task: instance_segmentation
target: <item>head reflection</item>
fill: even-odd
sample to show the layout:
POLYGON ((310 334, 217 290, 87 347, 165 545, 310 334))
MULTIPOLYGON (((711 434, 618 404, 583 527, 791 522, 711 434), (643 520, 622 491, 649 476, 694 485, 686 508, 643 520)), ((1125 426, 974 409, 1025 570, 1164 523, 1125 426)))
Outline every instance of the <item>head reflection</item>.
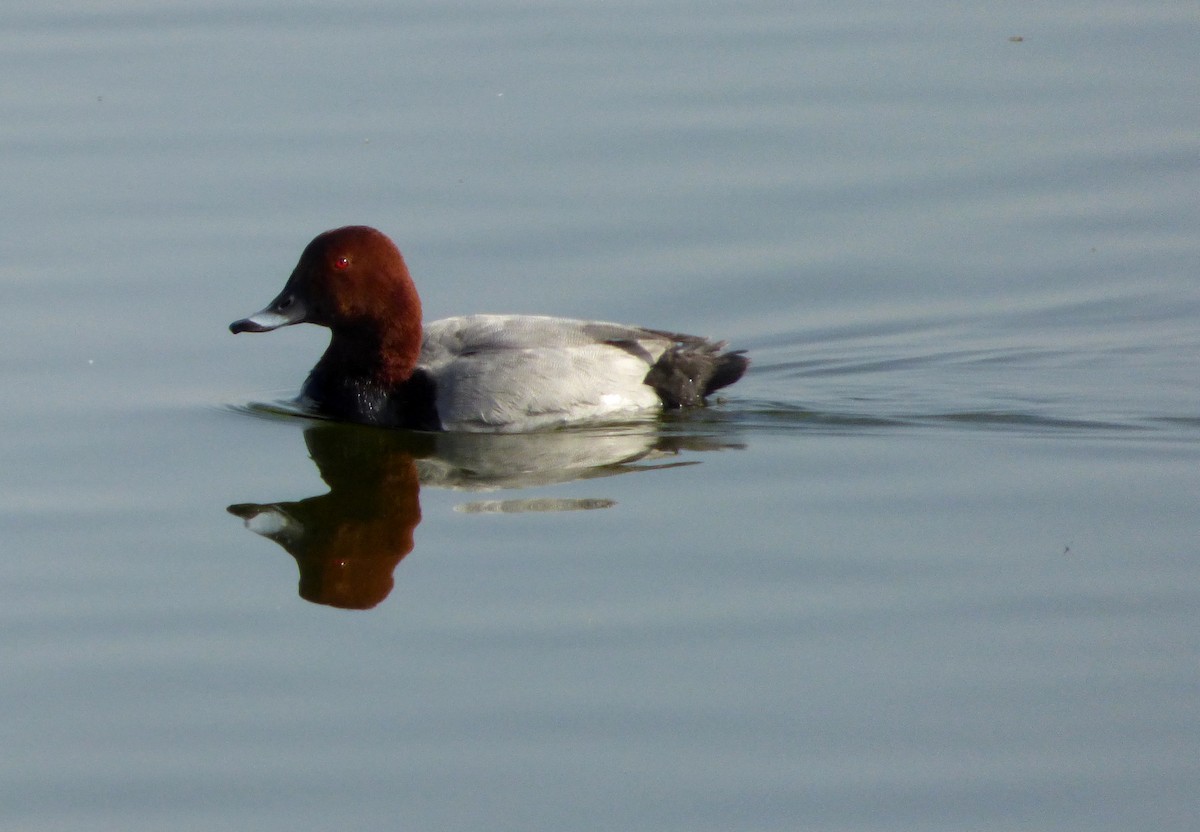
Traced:
POLYGON ((249 529, 278 543, 295 558, 300 572, 299 595, 310 602, 348 609, 370 609, 385 599, 393 589, 393 572, 399 561, 413 549, 413 532, 420 521, 419 484, 415 455, 422 452, 414 443, 415 434, 339 425, 318 425, 305 430, 305 442, 330 492, 300 501, 263 504, 246 503, 229 506, 227 511, 244 519, 249 529))

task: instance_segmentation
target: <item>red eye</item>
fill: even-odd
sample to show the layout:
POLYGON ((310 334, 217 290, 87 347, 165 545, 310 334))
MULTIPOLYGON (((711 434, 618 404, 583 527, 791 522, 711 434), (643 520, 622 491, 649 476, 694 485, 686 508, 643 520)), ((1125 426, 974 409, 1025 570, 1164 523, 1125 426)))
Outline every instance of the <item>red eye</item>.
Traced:
POLYGON ((344 256, 336 258, 333 262, 333 267, 337 270, 346 270, 350 265, 350 259, 344 256))

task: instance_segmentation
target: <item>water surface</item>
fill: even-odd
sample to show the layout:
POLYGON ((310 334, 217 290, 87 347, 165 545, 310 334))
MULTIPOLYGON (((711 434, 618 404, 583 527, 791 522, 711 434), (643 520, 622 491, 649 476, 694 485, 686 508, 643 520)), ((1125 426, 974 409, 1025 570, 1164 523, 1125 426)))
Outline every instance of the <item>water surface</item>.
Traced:
POLYGON ((51 3, 0 12, 6 234, 0 240, 3 402, 0 406, 0 660, 0 829, 790 829, 1189 830, 1197 820, 1200 414, 1197 14, 1185 3, 1081 3, 990 9, 930 1, 895 9, 815 3, 436 3, 296 5, 51 3), (341 427, 297 417, 286 405, 326 342, 315 327, 233 339, 224 327, 273 298, 311 236, 347 222, 378 225, 404 249, 430 317, 477 311, 548 313, 626 321, 726 338, 753 356, 751 373, 708 410, 642 424, 530 437, 428 437, 341 427))

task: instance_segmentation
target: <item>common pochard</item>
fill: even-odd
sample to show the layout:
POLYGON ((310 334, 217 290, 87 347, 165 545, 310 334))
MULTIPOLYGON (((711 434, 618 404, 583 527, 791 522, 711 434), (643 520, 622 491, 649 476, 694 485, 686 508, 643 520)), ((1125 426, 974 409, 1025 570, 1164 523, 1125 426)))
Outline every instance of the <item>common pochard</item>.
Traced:
POLYGON ((722 352, 725 342, 635 326, 540 316, 480 314, 449 318, 423 324, 420 298, 399 250, 385 234, 366 226, 349 226, 322 233, 309 243, 281 293, 264 310, 230 325, 231 332, 262 332, 307 321, 331 329, 330 345, 303 384, 300 400, 315 412, 336 419, 394 428, 479 432, 525 432, 579 422, 612 421, 659 409, 702 405, 707 395, 740 379, 750 362, 741 351, 722 352))

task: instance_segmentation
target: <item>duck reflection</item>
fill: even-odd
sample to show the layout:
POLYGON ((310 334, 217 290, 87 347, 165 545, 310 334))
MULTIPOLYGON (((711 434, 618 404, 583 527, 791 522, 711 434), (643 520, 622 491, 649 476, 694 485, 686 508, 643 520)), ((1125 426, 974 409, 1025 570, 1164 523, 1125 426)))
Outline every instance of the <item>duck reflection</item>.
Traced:
MULTIPOLYGON (((471 491, 531 487, 697 463, 677 457, 681 450, 707 450, 739 446, 706 437, 663 435, 651 429, 600 432, 578 431, 520 435, 428 434, 329 423, 311 426, 303 433, 308 450, 329 492, 295 502, 233 504, 226 510, 243 519, 247 528, 276 542, 295 558, 300 572, 299 595, 307 601, 347 609, 371 609, 388 597, 394 584, 393 569, 414 547, 414 532, 421 519, 420 485, 471 491)), ((455 508, 468 513, 587 510, 611 507, 616 501, 600 498, 570 499, 540 498, 467 502, 455 508)))

